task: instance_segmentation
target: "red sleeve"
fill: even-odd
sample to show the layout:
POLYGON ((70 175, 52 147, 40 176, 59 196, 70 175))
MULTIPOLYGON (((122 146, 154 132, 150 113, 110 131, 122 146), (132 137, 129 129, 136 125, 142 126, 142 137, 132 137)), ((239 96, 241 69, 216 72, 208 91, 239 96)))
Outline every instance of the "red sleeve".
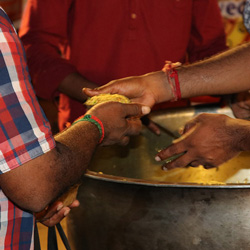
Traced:
POLYGON ((222 18, 218 4, 218 0, 193 0, 193 13, 191 35, 188 50, 189 62, 192 62, 203 59, 217 53, 227 49, 226 42, 226 37, 223 24, 222 18))
POLYGON ((67 61, 61 57, 61 52, 63 48, 66 48, 67 42, 67 21, 70 7, 73 1, 71 0, 56 0, 52 1, 48 0, 28 0, 26 6, 23 16, 19 34, 26 51, 29 70, 36 93, 40 97, 46 99, 52 99, 54 96, 61 81, 69 74, 76 71, 76 68, 67 61))

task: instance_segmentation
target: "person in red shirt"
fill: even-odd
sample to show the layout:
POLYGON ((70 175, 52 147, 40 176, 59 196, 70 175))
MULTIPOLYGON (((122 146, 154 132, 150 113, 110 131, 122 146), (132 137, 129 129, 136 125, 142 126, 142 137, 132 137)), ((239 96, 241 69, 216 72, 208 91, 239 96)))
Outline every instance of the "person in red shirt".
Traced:
MULTIPOLYGON (((94 88, 115 79, 133 75, 138 75, 157 70, 163 66, 165 60, 184 62, 193 62, 204 58, 226 49, 224 29, 217 0, 174 0, 166 1, 156 0, 152 1, 130 0, 83 1, 79 0, 28 0, 23 16, 19 34, 26 50, 29 69, 37 96, 43 99, 52 100, 59 95, 59 127, 61 131, 67 122, 71 122, 84 112, 86 108, 82 104, 86 98, 81 91, 83 87, 94 88)), ((189 102, 183 99, 178 105, 185 105, 189 102)))

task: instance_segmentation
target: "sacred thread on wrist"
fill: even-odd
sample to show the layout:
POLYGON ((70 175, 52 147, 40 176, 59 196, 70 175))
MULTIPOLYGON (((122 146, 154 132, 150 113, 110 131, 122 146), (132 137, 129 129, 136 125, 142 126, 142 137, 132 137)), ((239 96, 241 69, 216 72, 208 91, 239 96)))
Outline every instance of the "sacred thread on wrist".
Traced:
POLYGON ((178 74, 177 70, 175 68, 181 65, 180 63, 173 63, 170 61, 166 61, 164 66, 162 70, 166 75, 168 79, 168 81, 170 85, 173 95, 173 99, 170 101, 176 101, 181 99, 181 94, 180 85, 179 81, 178 74))
POLYGON ((98 143, 100 144, 103 141, 104 137, 104 128, 103 124, 100 119, 99 120, 96 116, 88 114, 86 115, 85 115, 79 118, 71 124, 73 125, 81 121, 87 121, 92 123, 96 125, 99 131, 100 135, 100 139, 98 143))

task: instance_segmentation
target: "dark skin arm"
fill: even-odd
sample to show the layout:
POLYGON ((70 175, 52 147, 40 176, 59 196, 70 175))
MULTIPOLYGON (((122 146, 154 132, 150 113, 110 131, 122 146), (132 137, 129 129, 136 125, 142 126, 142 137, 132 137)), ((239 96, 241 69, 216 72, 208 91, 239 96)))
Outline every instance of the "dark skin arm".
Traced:
MULTIPOLYGON (((206 119, 202 116, 191 122, 193 126, 192 133, 186 128, 182 140, 178 141, 169 147, 157 154, 156 160, 163 160, 179 152, 188 152, 182 156, 177 160, 164 166, 164 168, 184 167, 190 164, 196 166, 203 163, 206 167, 214 167, 233 157, 242 151, 250 149, 250 140, 244 140, 244 138, 249 138, 250 132, 248 121, 236 120, 219 115, 212 115, 213 122, 209 123, 209 119, 206 119), (214 159, 209 152, 217 152, 217 147, 224 145, 224 142, 226 146, 224 151, 219 150, 214 159), (213 144, 212 140, 222 138, 218 144, 213 144), (187 147, 192 147, 191 151, 187 151, 187 147), (220 125, 224 123, 226 130, 220 125), (204 143, 204 136, 207 137, 204 143), (191 143, 195 141, 195 146, 191 143), (207 126, 208 122, 210 126, 207 126), (217 131, 220 131, 219 135, 217 131)), ((250 61, 250 43, 248 43, 203 61, 177 69, 180 83, 181 92, 183 98, 206 95, 222 95, 242 92, 250 89, 250 73, 249 69, 250 61)), ((159 71, 140 76, 127 78, 114 81, 96 90, 84 90, 87 95, 95 95, 101 93, 117 93, 125 95, 137 102, 152 106, 157 103, 171 100, 173 96, 166 76, 163 72, 159 71)), ((190 123, 186 125, 190 128, 190 123)))
MULTIPOLYGON (((248 43, 220 54, 209 59, 190 65, 177 68, 182 96, 182 98, 187 98, 204 95, 220 95, 237 93, 249 90, 250 86, 250 73, 248 69, 250 61, 250 43, 248 43)), ((83 90, 86 95, 91 96, 103 93, 122 94, 127 96, 133 101, 141 103, 152 107, 154 104, 171 100, 173 97, 166 75, 162 71, 158 71, 143 75, 142 76, 130 77, 112 81, 105 85, 96 89, 85 89, 83 90)))
POLYGON ((87 88, 94 88, 98 85, 90 81, 85 78, 80 74, 76 72, 74 73, 72 73, 66 77, 64 79, 60 84, 58 88, 59 91, 67 95, 71 98, 76 100, 82 103, 86 100, 87 96, 82 92, 82 89, 86 87, 87 88))
POLYGON ((37 212, 41 210, 56 198, 70 186, 77 182, 84 171, 97 145, 98 139, 98 131, 93 124, 87 123, 83 124, 78 124, 67 131, 67 135, 63 135, 56 137, 56 148, 45 154, 29 162, 18 168, 0 176, 1 187, 6 195, 13 201, 23 208, 35 212, 37 212), (80 142, 79 138, 84 138, 84 137, 79 134, 85 135, 85 141, 80 142), (87 133, 88 129, 91 133, 87 133))
MULTIPOLYGON (((42 210, 57 198, 70 187, 79 181, 82 175, 86 169, 98 144, 99 138, 99 131, 95 124, 83 121, 75 124, 65 131, 55 136, 56 144, 56 148, 34 159, 15 169, 0 175, 0 182, 2 190, 11 200, 22 208, 34 212, 38 212, 42 210)), ((138 134, 141 127, 141 123, 139 119, 126 119, 130 117, 140 117, 145 111, 145 114, 149 112, 149 108, 143 108, 137 104, 123 104, 110 102, 98 105, 90 110, 88 113, 96 116, 104 123, 105 135, 102 145, 110 145, 116 143, 124 145, 130 140, 128 136, 138 134), (110 119, 110 114, 116 114, 112 119, 110 119)))

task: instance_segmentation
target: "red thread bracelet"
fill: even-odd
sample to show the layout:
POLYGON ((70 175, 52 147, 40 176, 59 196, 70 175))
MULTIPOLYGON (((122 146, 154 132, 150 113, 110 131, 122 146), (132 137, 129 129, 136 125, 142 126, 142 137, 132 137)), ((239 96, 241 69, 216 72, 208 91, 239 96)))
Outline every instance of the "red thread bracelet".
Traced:
POLYGON ((175 84, 176 96, 177 100, 180 100, 181 98, 181 94, 180 85, 179 81, 178 74, 177 70, 173 68, 171 74, 170 72, 170 76, 173 80, 174 78, 175 84))
POLYGON ((103 141, 104 137, 105 132, 104 134, 104 128, 103 124, 100 119, 99 119, 95 116, 91 115, 91 119, 95 120, 101 127, 102 133, 101 132, 101 137, 99 141, 99 144, 103 141))
POLYGON ((99 131, 100 135, 100 139, 98 143, 101 144, 102 140, 103 141, 105 133, 103 124, 100 119, 99 120, 96 116, 88 114, 87 114, 85 115, 80 117, 75 121, 71 124, 73 125, 78 122, 83 121, 87 121, 92 123, 96 125, 99 131))
POLYGON ((179 81, 178 74, 177 70, 175 68, 181 65, 180 63, 174 63, 174 64, 170 61, 166 61, 166 63, 163 68, 162 71, 167 75, 170 86, 174 97, 173 98, 171 101, 176 101, 181 99, 181 94, 180 85, 179 81))

